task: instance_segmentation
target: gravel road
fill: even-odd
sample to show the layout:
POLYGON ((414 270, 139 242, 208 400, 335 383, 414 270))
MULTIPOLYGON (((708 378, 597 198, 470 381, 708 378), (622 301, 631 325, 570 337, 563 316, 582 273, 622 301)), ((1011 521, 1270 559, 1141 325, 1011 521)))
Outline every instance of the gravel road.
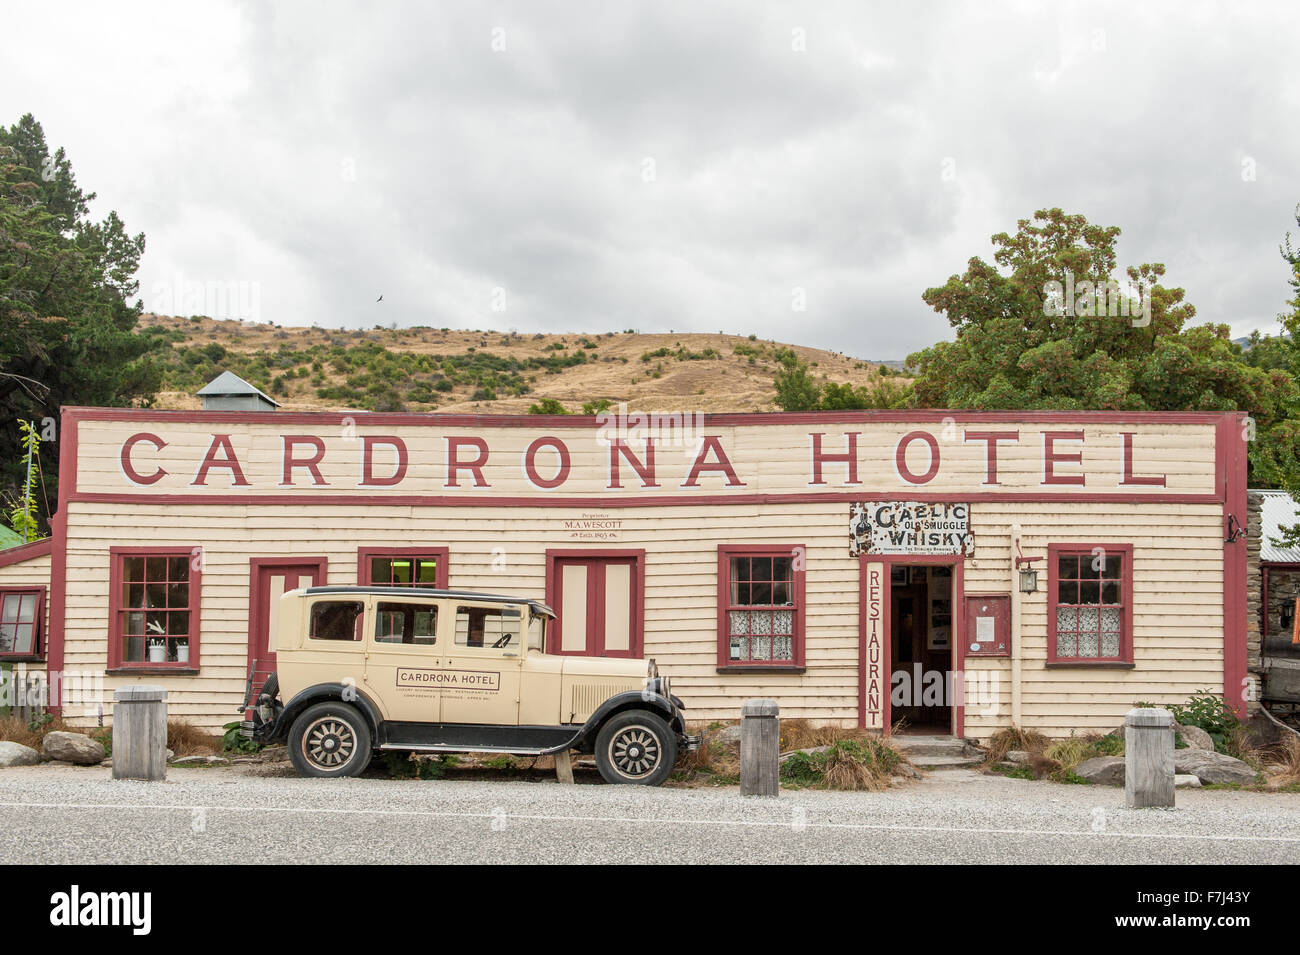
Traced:
POLYGON ((1121 789, 1032 782, 959 771, 938 773, 883 793, 783 792, 777 800, 745 799, 734 789, 641 788, 532 782, 335 780, 248 776, 233 768, 169 770, 165 783, 114 782, 107 769, 46 766, 0 770, 0 863, 459 863, 463 862, 668 863, 1292 863, 1300 856, 1300 794, 1179 790, 1175 810, 1126 810, 1121 789))

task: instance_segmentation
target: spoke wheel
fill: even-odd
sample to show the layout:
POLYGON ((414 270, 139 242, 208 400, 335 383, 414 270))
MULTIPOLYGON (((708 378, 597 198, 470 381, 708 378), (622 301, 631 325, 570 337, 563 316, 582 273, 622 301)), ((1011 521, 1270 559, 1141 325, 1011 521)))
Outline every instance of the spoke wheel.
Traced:
POLYGON ((662 756, 662 750, 656 736, 649 730, 642 726, 635 725, 626 728, 616 734, 610 742, 609 757, 611 762, 624 775, 630 778, 638 778, 646 776, 656 768, 662 756))
POLYGON ((603 725, 597 737, 595 749, 597 764, 603 778, 610 784, 658 785, 664 782, 671 773, 677 758, 677 741, 675 733, 658 714, 642 710, 634 710, 616 714, 603 725))
POLYGON ((289 753, 295 768, 303 775, 322 777, 354 776, 363 772, 369 763, 371 752, 371 737, 369 727, 364 718, 354 707, 338 702, 325 702, 310 707, 296 719, 290 732, 289 753))
POLYGON ((322 769, 333 770, 346 763, 352 756, 356 747, 356 737, 350 726, 346 723, 332 717, 326 717, 318 720, 309 727, 304 737, 304 756, 322 769))

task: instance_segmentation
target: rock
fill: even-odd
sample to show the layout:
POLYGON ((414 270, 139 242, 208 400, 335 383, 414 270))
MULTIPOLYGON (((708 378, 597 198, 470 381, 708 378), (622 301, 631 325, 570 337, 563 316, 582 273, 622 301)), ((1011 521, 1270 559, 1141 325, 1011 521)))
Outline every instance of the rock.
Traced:
POLYGON ((1005 754, 1004 759, 1006 762, 1019 765, 1023 765, 1028 763, 1030 759, 1030 755, 1028 751, 1022 750, 1010 750, 1005 754))
POLYGON ((912 779, 918 779, 922 778, 921 772, 914 766, 906 762, 901 762, 894 768, 894 775, 912 779))
POLYGON ((21 744, 7 741, 0 741, 0 767, 35 765, 44 761, 44 757, 36 750, 21 744))
POLYGON ((45 735, 42 746, 45 754, 53 759, 80 765, 97 765, 106 759, 106 751, 100 743, 80 733, 60 731, 53 731, 45 735))
POLYGON ((1197 776, 1190 774, 1175 774, 1175 788, 1202 788, 1201 780, 1197 776))
POLYGON ((779 762, 783 763, 792 757, 797 753, 802 753, 806 755, 810 755, 826 752, 831 746, 820 746, 805 749, 793 750, 779 754, 779 762))
POLYGON ((1197 750, 1208 750, 1213 751, 1215 747, 1212 739, 1207 732, 1199 727, 1175 724, 1175 731, 1182 739, 1188 749, 1197 750))
POLYGON ((1101 756, 1088 759, 1078 764, 1073 771, 1078 776, 1092 783, 1108 785, 1123 785, 1125 780, 1125 757, 1107 756, 1101 756))
POLYGON ((1210 750, 1188 749, 1175 750, 1174 760, 1176 774, 1189 774, 1197 776, 1201 782, 1210 784, 1219 783, 1254 784, 1257 777, 1256 771, 1241 760, 1210 750))
POLYGON ((229 758, 213 755, 192 755, 172 760, 172 765, 178 766, 197 765, 228 765, 232 762, 229 758))
POLYGON ((708 738, 710 742, 718 742, 726 744, 739 744, 741 736, 741 727, 737 724, 725 726, 714 732, 709 734, 708 738))

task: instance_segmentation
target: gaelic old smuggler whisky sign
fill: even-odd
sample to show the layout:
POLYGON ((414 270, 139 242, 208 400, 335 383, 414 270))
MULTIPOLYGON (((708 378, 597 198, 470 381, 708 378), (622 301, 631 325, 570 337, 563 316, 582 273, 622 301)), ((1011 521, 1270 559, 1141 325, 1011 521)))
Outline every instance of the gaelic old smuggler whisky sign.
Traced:
POLYGON ((930 503, 910 501, 895 502, 861 502, 850 505, 850 556, 869 555, 954 555, 973 556, 974 543, 969 528, 969 503, 930 503))

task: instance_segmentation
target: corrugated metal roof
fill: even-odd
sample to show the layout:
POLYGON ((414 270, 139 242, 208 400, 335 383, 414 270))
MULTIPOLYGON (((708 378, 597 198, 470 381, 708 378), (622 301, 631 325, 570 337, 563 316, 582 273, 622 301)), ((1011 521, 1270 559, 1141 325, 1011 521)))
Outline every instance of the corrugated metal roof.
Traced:
POLYGON ((223 371, 219 376, 196 392, 196 396, 234 396, 255 395, 259 396, 271 405, 278 407, 279 403, 240 377, 229 371, 223 371))
POLYGON ((1283 548, 1275 543, 1282 527, 1300 524, 1300 507, 1294 499, 1284 491, 1272 490, 1252 490, 1251 494, 1259 495, 1262 499, 1261 514, 1261 553, 1260 558, 1262 562, 1300 563, 1300 547, 1283 548))

